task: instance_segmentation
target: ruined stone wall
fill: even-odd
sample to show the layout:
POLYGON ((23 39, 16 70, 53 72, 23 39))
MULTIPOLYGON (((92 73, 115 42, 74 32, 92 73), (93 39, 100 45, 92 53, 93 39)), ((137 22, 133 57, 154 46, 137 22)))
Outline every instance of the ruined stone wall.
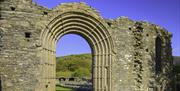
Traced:
POLYGON ((133 88, 134 90, 134 81, 132 80, 133 78, 133 72, 132 74, 133 67, 131 66, 133 62, 132 55, 133 57, 133 45, 132 47, 133 42, 131 32, 132 31, 128 29, 132 26, 133 26, 134 22, 128 19, 128 18, 123 17, 116 20, 107 20, 107 22, 110 27, 110 32, 114 41, 115 45, 115 58, 113 62, 113 71, 112 75, 113 81, 113 85, 114 91, 121 91, 123 90, 128 91, 132 91, 133 88), (124 41, 125 40, 127 41, 124 41), (128 84, 130 85, 127 85, 128 84))
POLYGON ((110 33, 115 36, 111 36, 115 42, 116 52, 116 57, 114 61, 113 68, 113 82, 115 83, 113 88, 117 91, 122 91, 122 89, 126 91, 132 91, 132 89, 135 91, 171 91, 172 89, 171 85, 173 77, 172 70, 172 58, 171 39, 172 35, 164 29, 159 26, 147 22, 139 21, 133 21, 129 19, 126 17, 121 17, 115 20, 106 20, 106 21, 110 26, 110 33), (161 42, 156 45, 156 41, 159 36, 160 38, 162 42, 161 42), (157 48, 158 45, 163 46, 161 48, 157 48), (158 73, 156 65, 158 65, 159 71, 158 73), (157 51, 158 51, 161 50, 160 53, 156 52, 157 51), (161 62, 157 63, 156 60, 161 62), (157 53, 162 55, 156 55, 157 53), (159 61, 157 57, 161 59, 159 61))
POLYGON ((40 62, 39 57, 37 54, 39 51, 37 45, 40 39, 39 38, 40 33, 42 29, 38 22, 43 22, 39 18, 43 16, 43 10, 47 10, 46 9, 42 9, 42 7, 30 5, 32 4, 24 1, 20 2, 21 1, 14 3, 14 0, 10 1, 6 0, 4 0, 4 2, 1 0, 0 5, 1 10, 0 13, 0 36, 1 34, 0 41, 0 46, 1 44, 0 51, 0 71, 2 87, 3 91, 33 91, 35 88, 39 80, 38 77, 40 74, 39 68, 40 62))
POLYGON ((172 71, 171 34, 164 29, 156 25, 148 23, 149 22, 135 21, 131 20, 126 17, 122 17, 117 19, 112 20, 106 19, 102 20, 102 19, 95 10, 84 4, 78 4, 73 3, 61 5, 56 8, 52 10, 47 9, 37 5, 30 0, 1 0, 0 7, 0 71, 1 85, 3 91, 43 91, 47 90, 49 91, 53 91, 54 80, 50 79, 51 78, 45 79, 48 77, 53 77, 51 71, 53 75, 53 68, 56 64, 51 63, 51 60, 47 61, 41 59, 48 59, 43 53, 46 50, 52 53, 54 50, 45 49, 42 45, 41 33, 46 29, 53 18, 63 11, 65 11, 68 7, 73 8, 71 7, 82 9, 92 14, 98 21, 102 21, 107 30, 110 34, 112 39, 113 47, 114 45, 113 55, 110 55, 112 59, 112 70, 110 79, 112 79, 112 86, 111 91, 171 91, 172 71))

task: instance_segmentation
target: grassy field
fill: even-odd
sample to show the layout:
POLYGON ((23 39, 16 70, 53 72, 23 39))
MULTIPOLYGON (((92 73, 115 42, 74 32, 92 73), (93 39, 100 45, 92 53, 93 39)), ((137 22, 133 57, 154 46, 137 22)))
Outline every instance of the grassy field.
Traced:
POLYGON ((56 91, 75 91, 73 89, 61 87, 60 86, 56 86, 56 91))

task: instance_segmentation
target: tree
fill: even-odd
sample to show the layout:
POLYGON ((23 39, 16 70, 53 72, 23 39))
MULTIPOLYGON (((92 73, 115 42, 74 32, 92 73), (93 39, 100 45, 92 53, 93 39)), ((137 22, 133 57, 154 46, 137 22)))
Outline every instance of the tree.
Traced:
POLYGON ((81 68, 77 69, 72 75, 74 75, 71 77, 79 77, 80 78, 85 77, 89 77, 90 75, 90 73, 88 69, 86 68, 81 68))

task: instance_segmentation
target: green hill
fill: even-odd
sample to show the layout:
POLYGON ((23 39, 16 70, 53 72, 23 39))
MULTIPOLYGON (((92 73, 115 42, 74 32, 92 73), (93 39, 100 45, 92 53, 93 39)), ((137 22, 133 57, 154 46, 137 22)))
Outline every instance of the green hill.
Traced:
POLYGON ((91 71, 92 66, 91 68, 92 62, 92 55, 90 54, 79 54, 75 55, 71 55, 59 57, 56 58, 56 77, 78 77, 80 78, 85 77, 89 78, 91 77, 91 73, 92 69, 91 71))

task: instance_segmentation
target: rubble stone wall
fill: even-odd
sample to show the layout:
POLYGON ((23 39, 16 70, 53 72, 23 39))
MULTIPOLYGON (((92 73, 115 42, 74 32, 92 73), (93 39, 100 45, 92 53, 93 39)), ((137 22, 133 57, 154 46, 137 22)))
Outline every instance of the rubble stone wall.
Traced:
POLYGON ((115 19, 103 19, 96 10, 83 3, 69 3, 60 5, 52 9, 45 8, 36 4, 30 0, 0 0, 0 73, 1 91, 55 91, 55 66, 56 68, 55 59, 55 51, 56 43, 63 35, 71 33, 78 34, 85 38, 90 45, 93 51, 94 62, 93 66, 93 91, 172 91, 172 81, 173 77, 172 72, 173 65, 172 58, 171 40, 172 34, 165 29, 157 25, 142 21, 134 21, 126 17, 122 17, 115 19))

